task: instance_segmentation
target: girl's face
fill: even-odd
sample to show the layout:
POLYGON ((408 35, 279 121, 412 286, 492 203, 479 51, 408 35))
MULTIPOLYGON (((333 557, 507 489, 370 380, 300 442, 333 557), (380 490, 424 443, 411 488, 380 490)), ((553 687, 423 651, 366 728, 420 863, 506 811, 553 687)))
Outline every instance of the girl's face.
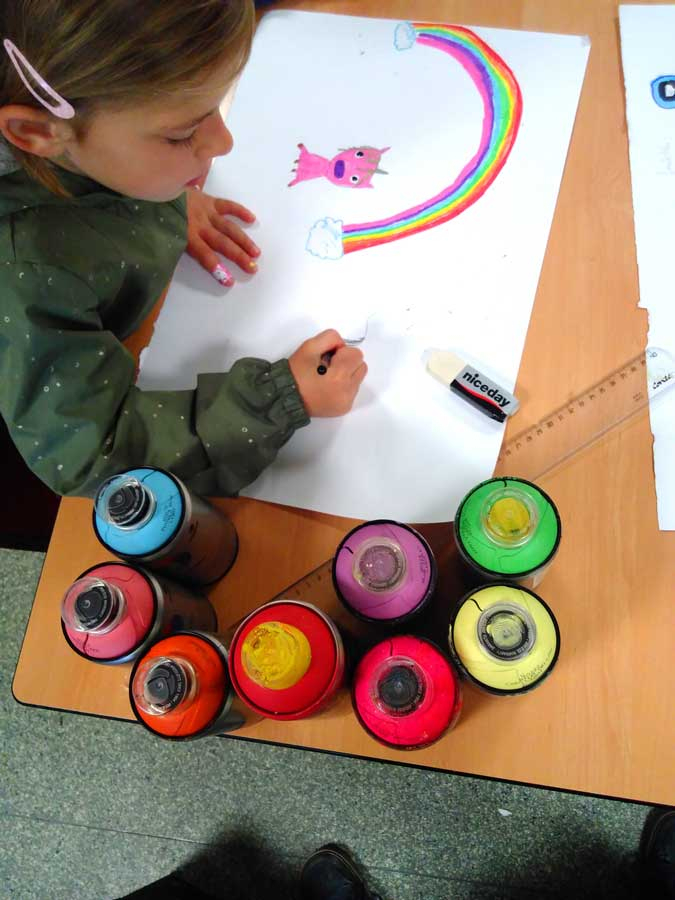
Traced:
POLYGON ((111 189, 127 196, 157 202, 173 200, 208 173, 213 158, 229 153, 233 145, 232 135, 224 124, 219 108, 231 84, 231 68, 225 64, 214 71, 199 88, 161 101, 155 101, 119 111, 103 111, 95 116, 85 138, 79 141, 73 138, 65 141, 65 154, 56 161, 65 168, 82 173, 111 189))

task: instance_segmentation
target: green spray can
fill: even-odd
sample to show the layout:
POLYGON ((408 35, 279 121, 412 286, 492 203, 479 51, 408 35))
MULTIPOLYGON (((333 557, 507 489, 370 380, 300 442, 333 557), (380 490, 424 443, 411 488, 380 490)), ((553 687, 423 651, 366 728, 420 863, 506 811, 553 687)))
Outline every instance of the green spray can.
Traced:
POLYGON ((488 479, 475 487, 460 502, 455 518, 455 539, 461 558, 484 581, 514 581, 532 590, 537 587, 556 553, 561 539, 561 520, 555 504, 543 490, 531 482, 514 477, 488 479))

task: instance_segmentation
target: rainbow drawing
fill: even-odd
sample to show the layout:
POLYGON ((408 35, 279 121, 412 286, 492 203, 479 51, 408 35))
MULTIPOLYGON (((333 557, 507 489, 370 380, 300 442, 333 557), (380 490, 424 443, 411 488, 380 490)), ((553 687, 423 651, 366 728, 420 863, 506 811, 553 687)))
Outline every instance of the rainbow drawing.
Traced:
POLYGON ((469 29, 461 26, 423 23, 402 23, 396 26, 394 44, 397 50, 410 49, 416 44, 428 46, 446 53, 460 63, 471 78, 483 101, 484 117, 480 144, 475 154, 450 185, 428 200, 412 208, 378 221, 345 225, 341 220, 326 218, 316 223, 310 232, 306 248, 309 252, 322 258, 337 259, 346 254, 403 238, 440 225, 457 216, 477 201, 492 183, 505 164, 517 135, 522 113, 522 98, 519 86, 509 67, 488 45, 469 29))

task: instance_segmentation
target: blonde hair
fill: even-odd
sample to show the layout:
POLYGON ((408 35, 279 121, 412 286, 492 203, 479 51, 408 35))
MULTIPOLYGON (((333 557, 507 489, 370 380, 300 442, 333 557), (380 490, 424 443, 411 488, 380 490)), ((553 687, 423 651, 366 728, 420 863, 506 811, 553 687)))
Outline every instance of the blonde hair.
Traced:
MULTIPOLYGON (((197 87, 222 60, 231 60, 233 80, 243 67, 250 52, 255 16, 252 0, 9 0, 3 0, 0 15, 0 39, 7 38, 15 44, 52 88, 71 103, 77 115, 69 122, 79 140, 85 137, 93 115, 104 109, 120 109, 186 88, 197 87)), ((29 92, 0 44, 0 107, 17 103, 43 109, 29 92)), ((59 181, 55 166, 46 159, 10 146, 14 157, 29 176, 60 197, 70 196, 59 181)))

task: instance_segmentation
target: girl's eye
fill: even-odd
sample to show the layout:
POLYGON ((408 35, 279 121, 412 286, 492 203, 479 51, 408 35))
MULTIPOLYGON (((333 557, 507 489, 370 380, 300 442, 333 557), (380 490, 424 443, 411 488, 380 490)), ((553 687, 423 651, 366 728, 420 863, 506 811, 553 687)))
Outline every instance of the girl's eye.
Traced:
POLYGON ((175 146, 190 146, 192 143, 196 133, 195 131, 186 138, 176 139, 165 138, 170 145, 175 146))
POLYGON ((359 180, 358 176, 354 175, 352 175, 350 179, 351 182, 355 184, 356 184, 360 181, 359 180))
POLYGON ((362 158, 364 155, 363 151, 358 150, 355 154, 356 158, 362 158))

